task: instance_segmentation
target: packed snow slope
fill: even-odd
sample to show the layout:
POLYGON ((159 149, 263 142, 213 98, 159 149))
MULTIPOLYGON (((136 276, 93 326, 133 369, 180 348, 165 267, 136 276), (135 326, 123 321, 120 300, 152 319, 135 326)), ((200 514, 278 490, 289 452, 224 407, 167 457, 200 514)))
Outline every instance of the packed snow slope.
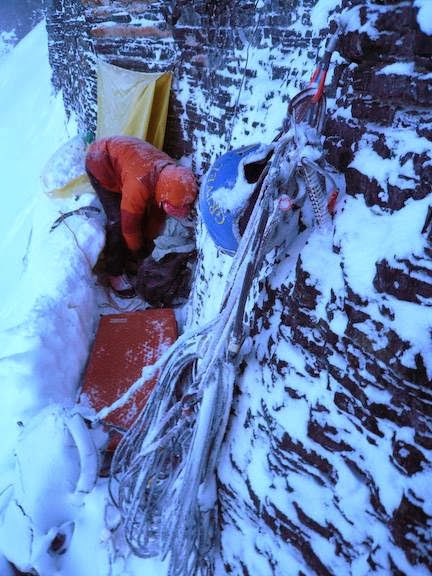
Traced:
POLYGON ((61 214, 85 205, 95 204, 95 196, 90 192, 76 200, 53 200, 44 193, 40 177, 52 154, 75 134, 75 123, 66 120, 61 93, 53 95, 45 23, 41 23, 0 62, 0 121, 5 138, 0 143, 3 180, 4 202, 1 218, 1 260, 2 271, 0 329, 0 433, 2 440, 0 450, 0 574, 6 576, 13 574, 6 558, 24 572, 34 570, 41 576, 125 575, 163 573, 160 562, 145 561, 132 557, 120 534, 112 537, 112 531, 118 527, 118 515, 110 504, 104 479, 91 484, 92 494, 78 491, 91 479, 91 462, 79 462, 76 446, 72 440, 68 408, 75 404, 81 374, 86 362, 98 315, 93 267, 104 241, 103 224, 100 219, 73 216, 51 231, 52 225, 61 214))

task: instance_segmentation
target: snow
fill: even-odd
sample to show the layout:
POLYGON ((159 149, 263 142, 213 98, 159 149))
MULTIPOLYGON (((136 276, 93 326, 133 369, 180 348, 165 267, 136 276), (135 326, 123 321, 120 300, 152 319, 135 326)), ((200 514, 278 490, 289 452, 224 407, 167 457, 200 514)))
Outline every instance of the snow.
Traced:
POLYGON ((378 32, 374 25, 377 15, 372 15, 368 18, 364 24, 361 24, 361 6, 354 6, 354 7, 345 12, 341 16, 341 22, 345 28, 347 32, 354 31, 364 33, 368 35, 372 39, 376 39, 378 36, 378 32))
POLYGON ((420 28, 425 34, 432 35, 432 3, 428 0, 414 0, 414 6, 418 8, 417 19, 420 28))
POLYGON ((3 57, 11 51, 13 47, 16 43, 16 35, 14 31, 4 31, 0 33, 0 62, 2 61, 3 57))
POLYGON ((412 157, 402 163, 400 159, 410 152, 414 152, 419 155, 430 151, 430 144, 426 138, 418 137, 415 130, 403 130, 396 128, 387 128, 385 134, 387 143, 391 148, 391 156, 385 159, 372 149, 373 141, 378 137, 367 135, 363 136, 359 143, 359 149, 356 153, 353 161, 351 162, 350 167, 356 168, 371 179, 377 180, 381 187, 386 189, 387 184, 394 185, 402 189, 411 187, 416 178, 412 157))
POLYGON ((3 309, 11 299, 15 300, 15 287, 24 269, 24 258, 29 240, 33 207, 35 203, 35 185, 39 188, 38 182, 41 166, 60 144, 67 130, 65 120, 61 95, 52 98, 50 80, 51 69, 47 66, 48 49, 46 45, 41 49, 43 26, 26 37, 1 61, 0 92, 0 107, 2 118, 2 131, 9 136, 0 140, 0 156, 2 160, 2 188, 9 201, 4 204, 0 216, 0 253, 6 253, 12 250, 16 258, 1 259, 1 276, 10 280, 0 284, 0 301, 3 309), (47 138, 40 141, 45 133, 47 138))
POLYGON ((328 26, 331 20, 329 16, 332 11, 340 7, 341 0, 318 0, 312 9, 311 14, 311 20, 313 24, 313 29, 315 33, 319 33, 320 31, 328 26))
MULTIPOLYGON (((335 240, 341 247, 345 256, 344 261, 344 271, 353 290, 362 297, 367 299, 371 307, 378 298, 371 289, 376 272, 375 262, 387 259, 391 262, 414 254, 421 258, 424 242, 420 232, 429 203, 428 197, 420 201, 409 200, 403 208, 393 215, 371 209, 361 196, 355 198, 349 197, 345 200, 344 207, 339 216, 335 240)), ((432 314, 429 308, 425 308, 387 296, 388 302, 394 313, 394 319, 387 322, 403 339, 414 344, 410 353, 414 357, 416 352, 421 352, 427 363, 428 374, 432 378, 432 362, 427 352, 430 348, 430 328, 432 321, 432 314)), ((362 170, 365 171, 365 167, 377 176, 380 170, 373 161, 369 164, 363 164, 362 170)), ((327 272, 334 270, 336 275, 341 275, 340 267, 326 267, 327 272)))
POLYGON ((396 62, 391 64, 387 65, 380 69, 377 73, 379 75, 388 75, 392 74, 397 75, 412 75, 415 71, 415 62, 396 62))
POLYGON ((43 21, 0 62, 0 121, 5 138, 0 141, 5 202, 0 217, 1 234, 0 341, 0 433, 3 441, 0 456, 0 567, 7 557, 23 570, 37 568, 42 575, 84 576, 96 573, 117 575, 160 572, 160 562, 131 559, 131 573, 129 566, 130 551, 123 540, 114 544, 106 517, 111 506, 105 480, 99 479, 89 494, 91 442, 101 442, 100 433, 87 436, 82 429, 78 434, 71 423, 71 408, 75 405, 78 386, 92 340, 97 319, 97 297, 92 270, 104 242, 103 223, 100 217, 70 217, 50 233, 51 227, 59 215, 82 206, 95 205, 95 197, 91 190, 76 199, 57 200, 49 198, 44 192, 52 185, 61 184, 68 175, 60 165, 53 169, 52 158, 55 151, 75 136, 75 123, 66 119, 61 93, 54 96, 50 83, 51 71, 48 61, 46 28, 43 21), (64 555, 49 553, 49 546, 59 532, 66 542, 64 555), (43 183, 40 178, 44 172, 49 178, 43 183))

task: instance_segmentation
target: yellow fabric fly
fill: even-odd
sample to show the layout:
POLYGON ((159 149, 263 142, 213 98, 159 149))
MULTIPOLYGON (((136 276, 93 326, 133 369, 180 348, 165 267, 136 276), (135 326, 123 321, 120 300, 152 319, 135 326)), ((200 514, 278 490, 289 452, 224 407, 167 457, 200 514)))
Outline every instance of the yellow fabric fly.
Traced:
MULTIPOLYGON (((171 72, 159 73, 147 73, 128 70, 99 60, 97 68, 97 101, 98 107, 97 118, 96 139, 119 134, 138 137, 162 149, 164 141, 172 76, 171 72)), ((72 166, 73 177, 61 183, 61 175, 56 186, 47 190, 47 194, 55 198, 65 198, 80 195, 85 192, 93 192, 84 169, 85 146, 81 154, 77 154, 76 141, 69 152, 67 144, 62 146, 49 161, 42 177, 43 182, 53 181, 46 173, 55 171, 56 165, 77 163, 76 167, 72 166)))
POLYGON ((161 74, 138 72, 125 69, 112 65, 103 61, 99 61, 98 68, 98 109, 96 138, 121 134, 138 137, 149 142, 159 148, 163 148, 171 82, 171 72, 161 74))

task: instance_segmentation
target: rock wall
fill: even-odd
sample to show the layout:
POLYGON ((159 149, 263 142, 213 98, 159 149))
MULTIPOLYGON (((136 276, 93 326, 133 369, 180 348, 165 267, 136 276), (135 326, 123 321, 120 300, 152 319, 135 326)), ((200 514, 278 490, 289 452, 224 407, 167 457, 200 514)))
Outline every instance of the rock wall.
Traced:
MULTIPOLYGON (((425 198, 431 191, 431 133, 432 113, 430 107, 432 84, 432 38, 421 31, 416 20, 417 10, 408 2, 391 1, 372 5, 367 2, 360 2, 351 10, 352 19, 338 49, 347 62, 337 67, 335 74, 339 86, 336 104, 339 108, 327 124, 329 160, 346 174, 347 192, 353 195, 362 194, 368 206, 374 206, 388 212, 400 210, 411 199, 419 200, 425 198), (383 167, 383 171, 374 174, 358 159, 354 161, 355 155, 363 148, 369 149, 369 160, 375 157, 383 167)), ((413 255, 405 260, 396 259, 390 264, 387 259, 378 262, 374 286, 377 291, 393 295, 398 299, 420 303, 432 295, 430 263, 413 255)), ((423 233, 430 235, 430 228, 423 233)), ((426 254, 431 254, 426 246, 426 254)))
POLYGON ((431 290, 431 275, 430 178, 432 152, 430 128, 431 40, 418 26, 416 9, 408 2, 357 2, 347 6, 347 29, 340 42, 340 57, 333 73, 333 109, 326 128, 328 158, 345 175, 347 197, 335 220, 335 234, 330 244, 313 234, 300 253, 293 272, 287 263, 293 255, 281 249, 263 269, 258 300, 251 314, 252 352, 244 359, 238 399, 219 472, 219 489, 223 530, 221 571, 231 574, 430 574, 432 514, 427 486, 431 476, 431 290))
MULTIPOLYGON (((255 2, 245 1, 238 2, 146 1, 103 2, 96 0, 49 0, 47 15, 51 60, 55 87, 63 88, 66 107, 77 114, 81 132, 94 131, 96 120, 96 58, 102 58, 115 65, 146 72, 172 70, 174 77, 166 135, 166 151, 176 158, 193 153, 194 166, 200 174, 214 157, 234 145, 240 136, 263 132, 264 122, 281 98, 286 102, 297 84, 295 79, 311 66, 318 42, 310 32, 304 36, 291 28, 294 21, 298 27, 297 15, 290 7, 299 5, 303 10, 312 7, 314 0, 266 2, 257 10, 255 2), (261 89, 255 107, 247 107, 249 117, 244 115, 246 108, 242 100, 248 100, 258 74, 268 85, 268 91, 261 89), (253 54, 258 48, 262 55, 258 71, 253 54)), ((276 119, 270 119, 273 129, 273 122, 282 123, 279 113, 276 119)))
MULTIPOLYGON (((432 38, 418 26, 418 10, 411 2, 354 0, 344 3, 346 27, 332 71, 331 110, 325 129, 328 158, 346 178, 346 196, 339 204, 333 237, 302 236, 296 248, 282 246, 265 262, 248 311, 251 350, 244 357, 236 387, 236 399, 218 474, 221 544, 217 573, 239 575, 430 574, 432 513, 428 486, 431 480, 431 251, 432 231, 427 219, 431 185, 432 137, 430 106, 432 38)), ((229 148, 253 140, 270 141, 281 123, 285 103, 312 70, 317 44, 312 35, 313 1, 223 2, 117 2, 53 0, 48 15, 51 58, 56 86, 63 88, 67 105, 78 114, 83 129, 95 129, 95 56, 102 57, 115 64, 147 71, 172 69, 175 77, 167 131, 166 150, 176 157, 191 154, 195 169, 200 175, 214 158, 229 148)), ((215 309, 215 300, 230 262, 212 246, 199 222, 200 257, 191 307, 194 323, 202 323, 215 309)))
POLYGON ((96 75, 94 46, 90 38, 82 4, 74 0, 46 0, 46 21, 49 43, 49 59, 53 72, 53 85, 56 90, 62 90, 67 113, 76 116, 81 133, 94 132, 96 124, 96 75))

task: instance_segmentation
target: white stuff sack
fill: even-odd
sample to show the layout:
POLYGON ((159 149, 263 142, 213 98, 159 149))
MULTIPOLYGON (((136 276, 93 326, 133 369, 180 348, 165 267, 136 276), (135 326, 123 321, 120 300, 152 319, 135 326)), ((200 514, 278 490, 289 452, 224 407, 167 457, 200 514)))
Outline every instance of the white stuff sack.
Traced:
POLYGON ((85 160, 87 145, 82 136, 78 135, 69 140, 58 149, 50 158, 42 171, 41 178, 42 183, 45 193, 49 193, 58 190, 62 188, 72 181, 85 175, 85 160))

